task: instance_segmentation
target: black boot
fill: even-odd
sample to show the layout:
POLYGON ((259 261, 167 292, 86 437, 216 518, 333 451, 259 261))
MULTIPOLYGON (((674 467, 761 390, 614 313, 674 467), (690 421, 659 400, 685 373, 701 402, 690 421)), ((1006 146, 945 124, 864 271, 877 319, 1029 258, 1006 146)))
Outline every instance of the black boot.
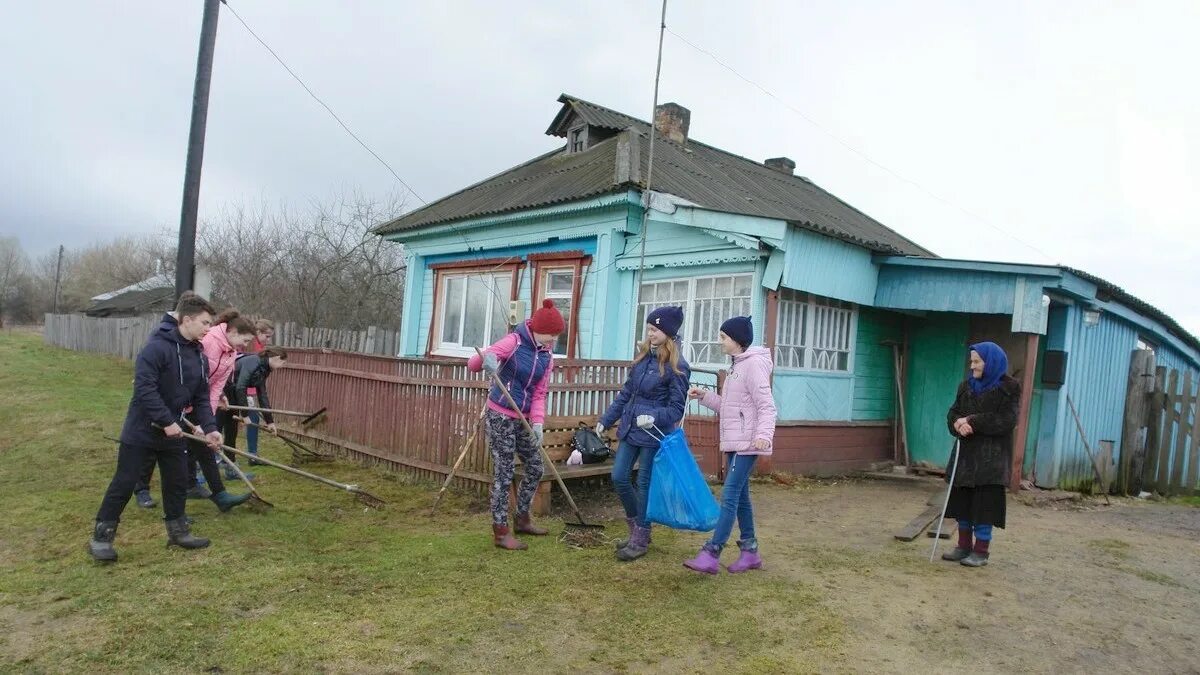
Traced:
POLYGON ((118 557, 113 544, 118 521, 96 521, 94 528, 94 534, 88 545, 89 552, 93 559, 100 562, 116 562, 118 557))
POLYGON ((230 494, 226 490, 212 495, 211 499, 218 507, 221 512, 226 512, 250 499, 252 497, 251 493, 236 495, 230 494))
POLYGON ((165 521, 168 537, 168 547, 175 545, 187 549, 196 549, 208 547, 210 543, 209 539, 200 538, 193 536, 190 532, 190 527, 185 517, 181 517, 175 520, 165 521))

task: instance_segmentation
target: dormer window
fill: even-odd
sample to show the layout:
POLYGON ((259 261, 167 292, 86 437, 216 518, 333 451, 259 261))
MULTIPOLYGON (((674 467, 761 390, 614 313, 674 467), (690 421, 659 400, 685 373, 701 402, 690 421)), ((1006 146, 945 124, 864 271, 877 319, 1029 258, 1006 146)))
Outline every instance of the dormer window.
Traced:
POLYGON ((586 149, 587 137, 587 126, 580 126, 569 131, 568 138, 568 152, 572 153, 581 152, 586 149))

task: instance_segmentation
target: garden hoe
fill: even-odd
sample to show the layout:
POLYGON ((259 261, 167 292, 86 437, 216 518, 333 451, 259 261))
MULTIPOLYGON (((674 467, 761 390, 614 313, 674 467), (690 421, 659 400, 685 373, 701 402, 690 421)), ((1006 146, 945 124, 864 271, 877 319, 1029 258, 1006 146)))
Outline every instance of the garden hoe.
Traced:
POLYGON ((248 412, 271 413, 277 415, 281 415, 297 417, 303 417, 300 423, 303 427, 308 428, 315 426, 318 422, 323 421, 327 411, 327 407, 323 407, 315 412, 311 413, 243 406, 226 405, 227 409, 235 411, 248 412))
MULTIPOLYGON (((566 527, 581 530, 604 530, 604 525, 586 523, 581 512, 562 479, 553 461, 546 452, 543 446, 539 442, 538 447, 542 455, 544 463, 549 467, 560 489, 567 500, 578 522, 565 522, 566 527)), ((515 402, 510 393, 497 374, 492 373, 491 378, 507 401, 511 409, 517 412, 526 431, 532 438, 534 435, 533 430, 528 420, 515 402)), ((483 352, 476 346, 475 351, 483 358, 483 352)))
MULTIPOLYGON (((262 464, 280 469, 286 472, 295 474, 353 494, 367 506, 378 509, 383 507, 387 502, 352 484, 343 484, 278 462, 254 455, 230 446, 221 445, 220 448, 246 458, 255 460, 262 464)), ((208 440, 202 436, 184 432, 183 437, 199 442, 208 444, 208 440)))

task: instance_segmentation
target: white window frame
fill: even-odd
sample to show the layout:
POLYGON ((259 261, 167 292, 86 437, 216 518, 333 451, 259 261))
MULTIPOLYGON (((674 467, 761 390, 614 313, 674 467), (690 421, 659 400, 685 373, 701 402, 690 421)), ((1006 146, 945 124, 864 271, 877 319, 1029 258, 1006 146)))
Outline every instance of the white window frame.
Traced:
POLYGON ((495 283, 491 300, 487 305, 487 311, 485 315, 485 324, 490 327, 498 312, 506 321, 508 309, 496 296, 511 297, 513 278, 512 271, 487 272, 480 270, 464 270, 438 273, 438 306, 434 308, 436 319, 435 329, 437 338, 432 354, 438 356, 461 357, 469 357, 475 354, 474 347, 478 346, 485 347, 492 343, 481 345, 463 345, 461 341, 467 318, 466 308, 468 292, 473 277, 477 284, 485 277, 492 279, 495 283), (444 337, 449 282, 454 279, 462 279, 465 283, 459 322, 459 334, 460 342, 445 342, 444 337))
MULTIPOLYGON (((567 266, 556 266, 538 267, 540 298, 533 310, 541 307, 541 299, 566 300, 569 304, 573 304, 577 280, 576 275, 576 266, 572 264, 567 266), (565 291, 551 291, 549 283, 550 274, 564 274, 569 275, 571 280, 571 288, 565 291)), ((556 343, 554 355, 567 358, 572 335, 572 314, 578 311, 578 307, 570 306, 568 315, 564 313, 565 329, 559 340, 565 340, 561 353, 556 343)))
POLYGON ((657 308, 668 306, 683 306, 685 322, 680 331, 684 357, 692 366, 719 367, 727 365, 728 360, 718 346, 714 347, 721 323, 733 316, 746 316, 752 313, 756 297, 753 272, 735 273, 695 276, 643 281, 638 296, 639 339, 644 339, 644 317, 657 308), (747 278, 749 288, 748 295, 733 295, 716 298, 696 298, 697 282, 709 280, 716 281, 726 279, 731 280, 731 289, 736 287, 738 278, 747 278), (664 284, 672 284, 672 297, 666 301, 642 301, 643 294, 647 287, 656 287, 664 284), (706 318, 713 341, 704 340, 706 351, 698 356, 695 341, 696 337, 702 334, 700 322, 706 318), (686 284, 686 297, 677 297, 674 284, 686 284), (697 309, 701 302, 717 303, 706 312, 697 309))
POLYGON ((854 371, 858 318, 859 314, 857 305, 790 289, 781 289, 778 301, 774 360, 778 369, 852 375, 854 371), (829 359, 838 354, 846 354, 846 368, 829 368, 829 359))

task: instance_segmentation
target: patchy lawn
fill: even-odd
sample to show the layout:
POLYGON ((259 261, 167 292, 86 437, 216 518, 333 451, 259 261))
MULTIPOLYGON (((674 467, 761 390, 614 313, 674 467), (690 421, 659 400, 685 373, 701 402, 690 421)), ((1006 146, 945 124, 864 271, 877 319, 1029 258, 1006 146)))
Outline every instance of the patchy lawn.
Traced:
MULTIPOLYGON (((486 516, 477 497, 452 494, 435 519, 427 515, 436 487, 343 463, 316 466, 316 471, 363 487, 391 502, 385 511, 368 511, 347 495, 270 468, 256 468, 262 493, 279 508, 218 513, 209 502, 188 502, 196 533, 214 540, 206 551, 166 550, 160 512, 128 507, 116 539, 121 562, 101 567, 84 552, 94 514, 115 463, 114 443, 128 400, 132 367, 121 361, 44 347, 33 334, 0 334, 0 670, 37 672, 314 672, 680 672, 979 671, 1195 671, 1200 658, 1192 639, 1200 622, 1200 508, 1116 500, 1113 505, 1034 506, 1010 500, 1010 529, 996 536, 992 565, 980 570, 927 561, 929 539, 898 543, 890 535, 921 510, 937 482, 913 485, 856 481, 800 482, 792 487, 761 483, 754 486, 765 572, 702 579, 679 566, 704 539, 696 533, 657 532, 649 557, 619 565, 608 548, 578 550, 548 538, 528 538, 530 551, 512 554, 491 548, 486 516)), ((617 533, 615 498, 603 491, 585 496, 585 512, 609 519, 610 533, 617 533)), ((273 441, 264 445, 267 456, 287 460, 291 454, 273 441)))

